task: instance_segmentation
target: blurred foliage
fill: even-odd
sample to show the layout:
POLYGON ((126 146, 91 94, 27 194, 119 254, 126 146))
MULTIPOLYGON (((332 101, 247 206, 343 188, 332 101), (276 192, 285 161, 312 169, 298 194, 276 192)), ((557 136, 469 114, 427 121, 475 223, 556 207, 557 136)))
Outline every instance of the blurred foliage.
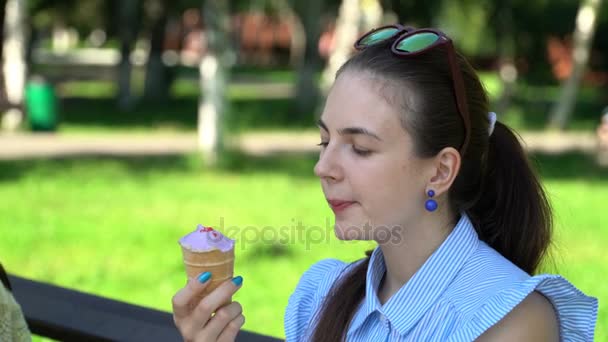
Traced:
MULTIPOLYGON (((404 0, 380 0, 386 13, 393 12, 400 22, 419 26, 437 26, 451 35, 457 45, 481 71, 496 70, 499 58, 498 29, 506 10, 511 13, 512 21, 509 33, 514 44, 513 49, 519 72, 516 95, 510 108, 504 115, 505 121, 520 129, 542 129, 548 113, 557 96, 558 84, 547 58, 547 38, 554 36, 565 40, 573 31, 579 2, 568 0, 507 0, 500 2, 473 0, 430 0, 426 1, 404 0)), ((175 83, 171 85, 173 100, 160 106, 140 102, 131 113, 117 112, 115 104, 109 99, 117 93, 116 84, 105 81, 113 76, 106 70, 97 73, 105 80, 80 81, 69 80, 76 72, 51 66, 32 65, 30 71, 54 72, 61 95, 67 98, 63 104, 64 123, 73 128, 100 124, 104 126, 118 125, 150 127, 173 127, 187 130, 195 128, 196 99, 199 95, 197 68, 176 67, 175 83), (91 109, 92 97, 106 98, 91 109), (72 100, 79 97, 90 99, 72 100), (171 114, 181 112, 188 114, 171 114)), ((60 22, 67 26, 76 28, 81 36, 89 34, 93 29, 102 28, 108 33, 104 47, 116 47, 120 46, 118 16, 120 0, 30 0, 28 4, 35 38, 39 44, 49 38, 51 25, 60 22)), ((254 102, 255 94, 231 85, 232 106, 227 125, 233 129, 283 127, 300 128, 312 122, 312 113, 294 113, 294 102, 291 98, 254 102)), ((590 129, 596 125, 598 112, 608 103, 608 83, 603 89, 594 90, 585 84, 579 98, 571 127, 575 129, 590 129)), ((249 65, 238 65, 233 68, 234 80, 257 82, 275 82, 296 83, 290 65, 273 65, 271 70, 249 65)), ((608 40, 601 34, 608 31, 608 12, 606 3, 600 11, 589 69, 608 72, 608 40)), ((150 35, 151 21, 145 8, 153 1, 159 1, 165 4, 170 17, 177 18, 188 8, 201 8, 201 0, 132 0, 139 2, 142 21, 139 36, 144 39, 150 35)), ((295 6, 300 0, 230 0, 230 7, 233 13, 244 11, 262 11, 272 15, 279 13, 282 6, 295 6)), ((318 25, 337 15, 341 0, 323 1, 324 13, 318 25)), ((145 78, 141 71, 135 70, 133 78, 134 88, 139 89, 145 78)), ((491 79, 490 94, 494 100, 500 92, 495 74, 491 79)))
POLYGON ((79 33, 87 33, 96 28, 109 28, 113 25, 107 21, 110 13, 115 13, 115 7, 116 1, 94 0, 28 0, 27 2, 31 23, 35 29, 42 29, 52 27, 54 24, 61 23, 67 26, 76 28, 79 33))
MULTIPOLYGON (((140 101, 129 111, 118 111, 113 97, 116 87, 115 83, 110 81, 74 81, 62 82, 56 87, 61 97, 61 122, 59 127, 62 132, 127 131, 167 131, 194 132, 196 128, 198 97, 199 92, 195 69, 184 69, 179 72, 180 77, 172 86, 172 99, 163 104, 140 101)), ((299 115, 291 110, 294 99, 288 92, 296 77, 294 70, 266 69, 247 67, 236 67, 233 73, 233 81, 228 88, 229 103, 225 126, 230 132, 236 132, 256 130, 292 130, 315 129, 314 118, 310 115, 299 115), (285 96, 267 97, 263 86, 269 83, 284 87, 285 96)), ((559 94, 559 87, 555 85, 533 85, 523 80, 518 83, 518 91, 506 113, 500 113, 502 121, 519 131, 543 130, 551 106, 559 94)), ((597 123, 597 115, 605 105, 605 94, 600 88, 585 86, 580 91, 573 119, 568 129, 573 130, 594 130, 597 123)), ((496 73, 482 72, 480 76, 492 102, 496 100, 502 89, 496 73)))
MULTIPOLYGON (((580 2, 569 0, 510 0, 506 2, 497 2, 477 0, 428 0, 423 2, 414 0, 380 0, 385 12, 394 12, 400 22, 413 24, 417 26, 433 26, 440 27, 451 35, 461 49, 469 56, 495 56, 497 52, 497 26, 502 12, 510 10, 513 20, 511 33, 516 43, 515 49, 517 57, 523 60, 528 73, 524 75, 531 82, 541 83, 554 82, 546 56, 546 41, 551 35, 565 39, 574 31, 575 19, 580 2)), ((34 29, 43 32, 57 22, 76 28, 81 35, 85 35, 97 28, 103 28, 108 34, 109 42, 116 37, 118 28, 117 15, 119 0, 29 0, 28 4, 34 29)), ((283 5, 294 8, 296 3, 304 0, 256 0, 252 1, 232 0, 230 6, 232 12, 253 11, 261 11, 275 15, 283 5)), ((593 45, 598 55, 590 61, 592 68, 608 70, 608 39, 597 33, 593 45)), ((187 8, 201 8, 201 0, 179 0, 173 1, 159 0, 165 4, 170 16, 179 16, 187 8)), ((340 3, 339 0, 324 1, 324 17, 336 17, 340 3)), ((605 4, 599 14, 597 32, 608 32, 608 11, 605 4)), ((147 35, 150 29, 143 10, 139 10, 143 19, 142 35, 147 35)), ((141 8, 145 7, 150 0, 131 0, 139 2, 141 8)))

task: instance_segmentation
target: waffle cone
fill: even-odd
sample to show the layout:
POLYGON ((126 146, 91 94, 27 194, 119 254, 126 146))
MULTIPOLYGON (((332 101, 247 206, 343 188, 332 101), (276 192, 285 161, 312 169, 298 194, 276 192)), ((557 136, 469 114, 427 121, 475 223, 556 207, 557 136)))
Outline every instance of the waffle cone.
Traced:
MULTIPOLYGON (((234 249, 224 252, 216 249, 211 251, 203 252, 196 252, 182 246, 183 261, 186 273, 189 280, 198 278, 201 273, 207 272, 211 272, 212 276, 207 286, 201 294, 197 298, 196 303, 215 289, 220 285, 227 280, 232 279, 234 272, 234 249)), ((230 300, 223 304, 228 304, 232 301, 230 300)))

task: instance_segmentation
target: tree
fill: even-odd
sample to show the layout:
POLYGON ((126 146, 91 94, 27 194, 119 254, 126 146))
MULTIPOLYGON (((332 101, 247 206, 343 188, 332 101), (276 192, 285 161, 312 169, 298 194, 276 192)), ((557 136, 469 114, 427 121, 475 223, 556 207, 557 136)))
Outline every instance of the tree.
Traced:
POLYGON ((306 2, 302 1, 296 1, 294 5, 296 11, 303 25, 305 38, 304 57, 299 65, 296 83, 296 100, 295 98, 296 112, 301 116, 308 115, 314 112, 320 99, 320 93, 315 78, 315 74, 319 70, 321 62, 318 51, 318 43, 321 32, 320 31, 319 18, 323 8, 323 2, 319 0, 310 0, 306 2))
MULTIPOLYGON (((4 28, 6 5, 6 0, 0 0, 0 37, 4 37, 4 28)), ((4 76, 2 71, 0 71, 0 99, 3 103, 5 101, 6 93, 4 88, 5 88, 4 76)), ((3 49, 4 43, 0 44, 0 61, 3 61, 4 59, 3 49)), ((0 114, 0 120, 1 118, 1 112, 0 114)))
POLYGON ((4 15, 3 38, 2 56, 4 81, 4 86, 6 93, 7 99, 10 109, 3 115, 2 122, 4 127, 10 130, 16 129, 23 118, 23 112, 21 108, 24 95, 24 89, 27 71, 27 66, 25 57, 27 37, 25 24, 26 8, 26 0, 6 0, 6 5, 4 15))
POLYGON ((328 63, 322 75, 322 88, 326 90, 330 87, 334 80, 335 74, 342 64, 347 60, 351 53, 353 47, 353 43, 359 34, 359 23, 361 20, 362 12, 359 0, 343 0, 340 8, 336 26, 336 45, 330 55, 328 63))
POLYGON ((121 56, 120 62, 118 66, 118 104, 120 109, 125 110, 129 109, 133 104, 133 100, 131 92, 131 76, 132 66, 130 58, 132 50, 136 40, 139 28, 139 23, 141 3, 139 0, 126 0, 120 1, 119 18, 119 29, 118 33, 120 38, 121 44, 120 50, 121 56))
POLYGON ((350 56, 353 50, 353 44, 359 36, 361 32, 365 32, 373 28, 380 26, 382 18, 382 8, 377 0, 343 0, 339 12, 336 28, 336 45, 329 58, 328 63, 322 75, 322 88, 325 90, 329 88, 333 82, 337 71, 347 60, 350 56))
POLYGON ((384 0, 385 7, 389 7, 397 16, 397 21, 401 24, 405 24, 417 27, 427 27, 432 26, 432 23, 440 9, 442 0, 428 0, 424 1, 412 0, 384 0))
POLYGON ((232 58, 228 43, 228 35, 229 21, 226 0, 204 0, 202 11, 205 28, 206 52, 201 59, 199 67, 200 77, 200 87, 201 93, 199 98, 198 117, 198 139, 199 147, 202 151, 205 163, 209 166, 217 163, 219 154, 222 147, 222 127, 221 122, 226 110, 226 86, 228 75, 228 70, 232 58))
POLYGON ((579 9, 576 20, 576 28, 574 34, 573 63, 573 68, 569 77, 564 83, 561 88, 558 102, 555 104, 551 113, 549 124, 549 128, 558 129, 562 130, 566 127, 571 116, 582 77, 584 73, 588 63, 591 46, 597 22, 597 18, 601 4, 601 0, 584 0, 579 9))
POLYGON ((505 113, 510 104, 513 96, 516 90, 516 84, 518 76, 518 71, 515 64, 515 42, 511 0, 504 0, 497 5, 496 10, 496 18, 497 24, 495 29, 497 46, 499 58, 499 76, 501 84, 501 93, 498 99, 495 110, 499 113, 505 113))
POLYGON ((168 0, 148 0, 146 4, 146 11, 152 22, 151 26, 150 48, 147 62, 144 89, 144 99, 161 102, 166 101, 169 97, 171 82, 173 75, 172 69, 164 64, 162 56, 165 36, 165 32, 168 16, 168 0))
POLYGON ((290 52, 290 57, 289 64, 293 66, 300 65, 304 56, 304 51, 306 44, 305 29, 301 20, 290 5, 287 0, 273 0, 271 3, 277 12, 279 17, 286 21, 289 28, 289 32, 291 33, 290 52))

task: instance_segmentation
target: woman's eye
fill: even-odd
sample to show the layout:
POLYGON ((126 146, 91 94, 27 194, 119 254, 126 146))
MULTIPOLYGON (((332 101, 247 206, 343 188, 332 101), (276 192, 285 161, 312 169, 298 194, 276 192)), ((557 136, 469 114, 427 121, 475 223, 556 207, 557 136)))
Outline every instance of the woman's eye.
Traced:
MULTIPOLYGON (((359 148, 358 148, 354 145, 352 145, 352 148, 353 152, 360 156, 367 156, 372 153, 372 151, 359 148)), ((329 141, 322 141, 316 145, 319 146, 323 148, 327 147, 329 143, 329 141)))
POLYGON ((368 156, 373 151, 358 148, 354 145, 353 144, 352 148, 354 152, 358 155, 363 156, 368 156))

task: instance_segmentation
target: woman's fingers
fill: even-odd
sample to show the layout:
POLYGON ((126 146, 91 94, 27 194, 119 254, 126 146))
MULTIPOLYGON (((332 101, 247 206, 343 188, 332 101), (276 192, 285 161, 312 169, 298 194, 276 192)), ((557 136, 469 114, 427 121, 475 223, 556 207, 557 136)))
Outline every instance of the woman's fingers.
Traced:
POLYGON ((223 335, 234 338, 243 324, 238 317, 242 315, 242 306, 236 302, 221 307, 224 303, 229 302, 234 293, 240 289, 242 282, 242 277, 236 277, 223 283, 196 303, 195 301, 210 282, 210 273, 206 272, 197 279, 190 280, 172 299, 174 321, 177 327, 185 341, 215 341, 227 328, 229 332, 223 335), (215 311, 215 316, 211 317, 215 311))
POLYGON ((213 317, 209 321, 205 327, 200 333, 197 337, 197 342, 198 340, 205 341, 216 341, 221 333, 230 325, 233 320, 242 315, 242 307, 239 302, 234 302, 229 304, 218 309, 213 317))
POLYGON ((237 335, 245 322, 245 317, 241 314, 235 318, 226 326, 222 332, 218 337, 217 342, 231 342, 235 341, 237 335))
POLYGON ((242 279, 240 276, 230 281, 229 279, 223 283, 208 295, 201 300, 191 314, 191 319, 194 323, 195 326, 204 326, 209 320, 214 312, 224 303, 228 302, 234 294, 241 287, 242 279))
POLYGON ((177 325, 177 321, 189 315, 194 307, 193 302, 197 294, 200 294, 208 285, 211 274, 210 272, 204 272, 196 279, 191 279, 187 282, 186 286, 176 293, 172 299, 172 303, 174 318, 177 325))

